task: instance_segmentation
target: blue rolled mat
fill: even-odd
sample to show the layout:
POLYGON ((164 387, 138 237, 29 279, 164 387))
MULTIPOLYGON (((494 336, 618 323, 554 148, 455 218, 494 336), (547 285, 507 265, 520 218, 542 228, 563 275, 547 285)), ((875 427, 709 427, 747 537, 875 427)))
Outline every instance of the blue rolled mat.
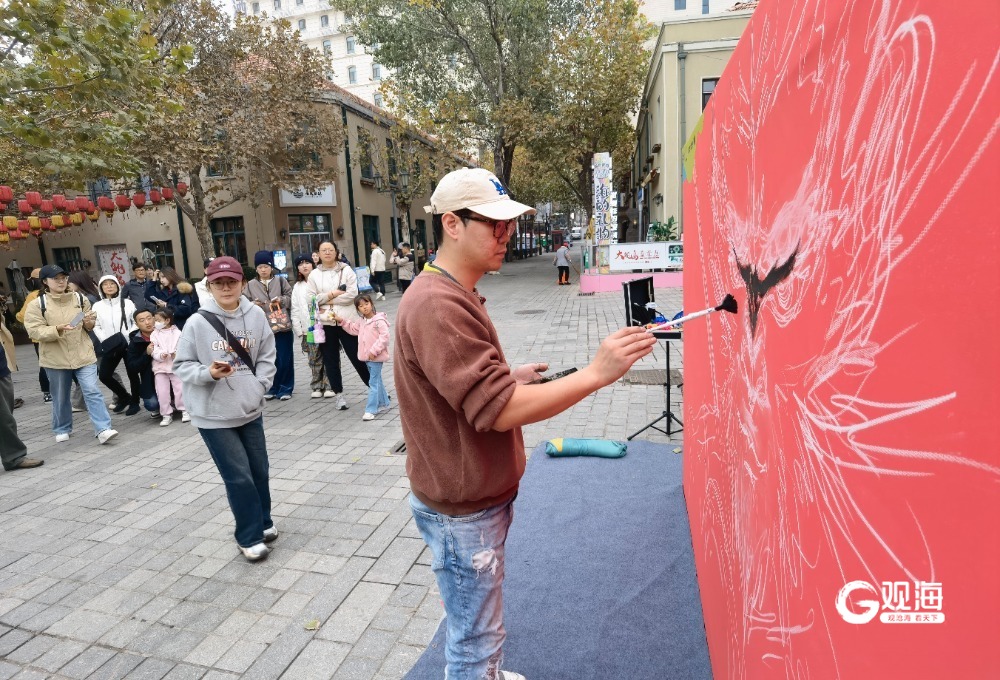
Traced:
POLYGON ((621 458, 627 454, 627 443, 616 441, 592 439, 554 438, 545 443, 545 451, 547 455, 554 457, 587 456, 610 458, 621 458))

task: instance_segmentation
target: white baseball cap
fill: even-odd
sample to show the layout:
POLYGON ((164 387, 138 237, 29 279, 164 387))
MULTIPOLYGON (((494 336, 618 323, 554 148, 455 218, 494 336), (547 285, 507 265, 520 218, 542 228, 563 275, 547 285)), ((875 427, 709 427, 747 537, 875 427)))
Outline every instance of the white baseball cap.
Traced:
POLYGON ((431 205, 424 208, 427 213, 438 214, 466 209, 491 219, 500 220, 510 220, 526 214, 536 214, 536 209, 511 199, 505 187, 493 173, 481 168, 461 168, 445 175, 437 186, 431 197, 431 205))

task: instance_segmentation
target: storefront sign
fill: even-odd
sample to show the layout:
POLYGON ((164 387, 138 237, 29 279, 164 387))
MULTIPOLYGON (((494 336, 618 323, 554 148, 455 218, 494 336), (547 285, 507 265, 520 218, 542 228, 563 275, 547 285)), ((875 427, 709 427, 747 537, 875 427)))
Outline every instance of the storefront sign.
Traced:
POLYGON ((283 207, 306 206, 336 206, 336 194, 334 185, 330 185, 316 189, 307 189, 300 187, 293 190, 279 190, 279 205, 283 207))
POLYGON ((616 244, 609 245, 609 263, 611 271, 627 271, 635 269, 668 269, 683 268, 683 244, 678 241, 663 242, 616 244))
POLYGON ((113 246, 99 246, 96 248, 99 267, 101 275, 114 275, 122 286, 125 283, 131 271, 127 250, 124 245, 115 245, 113 246))
POLYGON ((593 196, 594 242, 600 244, 617 243, 618 236, 617 215, 617 193, 612 190, 612 162, 611 155, 607 152, 594 154, 593 187, 593 196))

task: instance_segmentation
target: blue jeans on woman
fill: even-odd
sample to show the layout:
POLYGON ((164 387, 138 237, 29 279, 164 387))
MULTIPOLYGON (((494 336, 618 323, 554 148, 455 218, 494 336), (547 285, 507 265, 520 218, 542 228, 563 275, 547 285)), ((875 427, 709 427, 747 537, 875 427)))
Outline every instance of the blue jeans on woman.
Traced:
POLYGON ((229 504, 234 516, 236 528, 234 534, 237 544, 242 547, 249 547, 263 542, 263 531, 273 526, 269 485, 269 466, 262 415, 255 420, 240 427, 211 429, 199 428, 200 433, 223 479, 229 504))
POLYGON ((503 622, 502 585, 504 580, 505 542, 513 517, 513 500, 469 515, 451 516, 436 512, 411 494, 409 502, 417 527, 433 554, 432 566, 445 608, 447 632, 445 649, 446 677, 450 680, 494 679, 499 677, 505 633, 503 622))
POLYGON ((73 423, 71 400, 71 386, 75 377, 81 389, 88 412, 96 434, 112 428, 111 417, 98 384, 98 370, 96 363, 76 369, 61 369, 45 368, 50 387, 52 399, 52 425, 55 435, 72 433, 73 423))
POLYGON ((291 330, 275 333, 276 355, 276 371, 273 383, 268 393, 278 397, 291 396, 294 388, 294 366, 293 347, 294 333, 291 330))
POLYGON ((379 408, 386 407, 389 405, 389 398, 382 379, 383 362, 377 362, 370 361, 366 362, 369 372, 369 390, 367 402, 365 410, 366 413, 377 414, 379 408))

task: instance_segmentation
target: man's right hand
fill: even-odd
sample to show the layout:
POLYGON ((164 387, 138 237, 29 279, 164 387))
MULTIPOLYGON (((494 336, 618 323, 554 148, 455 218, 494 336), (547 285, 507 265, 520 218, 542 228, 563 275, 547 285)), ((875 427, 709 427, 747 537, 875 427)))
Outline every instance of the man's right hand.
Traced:
POLYGON ((632 366, 635 362, 651 353, 653 347, 656 343, 656 339, 642 327, 627 327, 619 330, 606 337, 602 342, 592 362, 589 367, 602 385, 609 385, 622 377, 632 366))

